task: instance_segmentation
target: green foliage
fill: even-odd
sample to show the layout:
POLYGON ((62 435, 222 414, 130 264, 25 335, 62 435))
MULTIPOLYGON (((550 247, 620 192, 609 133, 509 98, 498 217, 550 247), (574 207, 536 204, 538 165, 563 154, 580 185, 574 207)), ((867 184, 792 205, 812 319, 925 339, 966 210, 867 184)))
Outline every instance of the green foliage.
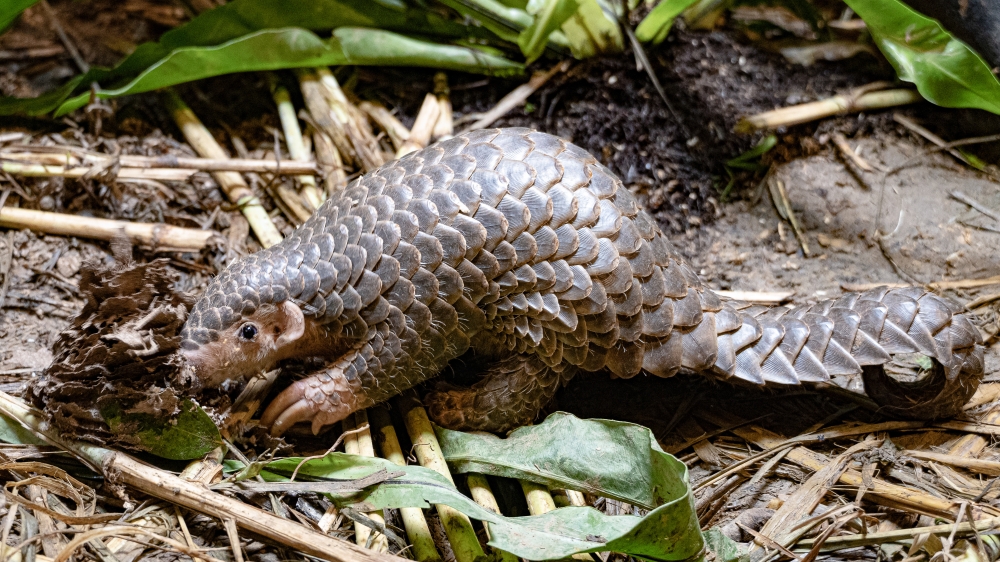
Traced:
POLYGON ((552 32, 560 28, 579 8, 578 0, 532 0, 527 7, 527 12, 534 16, 532 23, 518 35, 518 44, 528 63, 532 62, 538 58, 544 51, 552 32))
POLYGON ((920 14, 897 0, 845 0, 848 5, 863 19, 880 49, 895 69, 900 79, 914 83, 921 95, 933 103, 947 107, 973 107, 1000 114, 1000 84, 985 61, 967 46, 947 32, 935 21, 920 14))
POLYGON ((181 413, 173 420, 144 413, 132 413, 123 411, 119 404, 113 403, 101 408, 101 414, 111 432, 126 438, 145 451, 162 458, 174 460, 188 460, 201 457, 223 443, 220 433, 213 421, 201 408, 188 399, 181 406, 181 413))
POLYGON ((35 4, 39 0, 3 0, 0 4, 0 32, 5 31, 17 18, 23 11, 35 4))
POLYGON ((729 177, 729 181, 720 195, 720 199, 724 201, 728 196, 736 182, 736 175, 734 170, 740 170, 756 172, 764 168, 758 159, 777 145, 777 137, 773 133, 761 139, 759 143, 749 150, 728 161, 724 165, 727 173, 729 177))
POLYGON ((607 516, 590 507, 565 507, 539 516, 508 518, 486 510, 459 492, 448 479, 434 471, 417 466, 401 467, 383 459, 353 456, 337 453, 299 465, 302 459, 284 459, 269 463, 259 474, 270 481, 287 479, 298 466, 297 482, 307 491, 311 482, 324 483, 365 478, 381 470, 405 473, 368 488, 327 494, 336 504, 366 511, 390 507, 428 507, 432 504, 446 504, 475 519, 490 522, 491 546, 530 560, 562 559, 578 553, 613 551, 650 559, 683 560, 699 555, 704 546, 683 464, 661 450, 646 427, 605 420, 582 420, 559 412, 537 426, 517 430, 504 440, 441 430, 442 450, 455 469, 507 475, 622 499, 653 509, 645 516, 607 516))
POLYGON ((21 445, 44 445, 46 443, 32 432, 23 427, 19 422, 0 413, 0 442, 21 445))
POLYGON ((748 562, 750 558, 748 553, 737 543, 725 535, 718 528, 711 528, 703 533, 707 549, 711 551, 715 556, 715 562, 748 562))
POLYGON ((667 37, 677 16, 678 16, 697 0, 661 0, 647 15, 636 28, 636 37, 642 42, 646 43, 659 44, 667 37))

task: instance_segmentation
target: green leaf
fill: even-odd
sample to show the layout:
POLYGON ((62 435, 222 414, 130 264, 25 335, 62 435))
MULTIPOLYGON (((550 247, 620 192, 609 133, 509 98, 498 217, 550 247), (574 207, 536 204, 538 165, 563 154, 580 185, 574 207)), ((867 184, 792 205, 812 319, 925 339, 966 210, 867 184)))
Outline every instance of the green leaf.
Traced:
POLYGON ((745 169, 756 169, 760 166, 752 161, 762 156, 773 148, 777 143, 777 138, 775 134, 770 134, 763 138, 752 148, 725 163, 726 167, 735 167, 745 169), (748 165, 752 167, 747 168, 748 165))
POLYGON ((577 11, 563 24, 562 29, 574 57, 579 59, 586 58, 599 54, 620 53, 623 49, 623 37, 616 18, 612 15, 605 13, 605 8, 599 0, 578 0, 580 5, 577 11))
MULTIPOLYGON (((700 553, 704 545, 687 483, 687 467, 660 449, 648 429, 636 425, 600 420, 581 420, 566 414, 554 414, 538 426, 517 430, 506 441, 495 438, 483 443, 478 436, 441 431, 449 440, 448 448, 471 452, 463 466, 489 468, 501 472, 585 491, 590 491, 655 508, 643 517, 629 515, 609 516, 589 507, 564 507, 539 516, 508 518, 486 510, 461 493, 442 475, 419 466, 400 467, 386 460, 334 453, 322 459, 308 461, 299 468, 297 481, 353 480, 369 476, 380 470, 405 471, 404 475, 354 494, 327 494, 337 505, 352 505, 362 511, 393 507, 428 507, 432 504, 446 504, 475 519, 490 522, 490 545, 528 560, 552 560, 589 552, 613 551, 639 557, 662 560, 684 560, 700 553), (470 451, 509 458, 509 462, 494 464, 470 451)), ((302 459, 284 459, 270 463, 260 474, 269 481, 289 477, 302 459)))
POLYGON ((666 39, 676 18, 697 0, 661 0, 643 19, 637 27, 635 33, 639 41, 656 45, 666 39))
POLYGON ((528 12, 534 16, 534 20, 518 37, 518 44, 528 63, 534 62, 543 52, 551 34, 562 26, 564 22, 576 12, 579 6, 577 0, 534 0, 528 4, 528 12))
POLYGON ((21 445, 45 445, 47 443, 25 428, 17 421, 8 417, 4 414, 0 414, 0 442, 21 445))
POLYGON ((6 30, 16 19, 23 11, 35 4, 39 0, 5 0, 0 3, 0 33, 6 30))
POLYGON ((1000 83, 986 62, 970 48, 947 32, 935 21, 920 14, 897 0, 846 0, 847 4, 863 19, 880 49, 895 69, 900 79, 915 83, 920 94, 935 104, 947 107, 973 107, 1000 114, 1000 83))
POLYGON ((149 414, 124 412, 119 404, 111 403, 101 409, 101 414, 112 433, 135 438, 142 449, 154 455, 170 460, 188 460, 197 458, 222 445, 223 441, 218 429, 212 419, 192 401, 187 400, 181 404, 181 413, 173 420, 149 414))
MULTIPOLYGON (((330 39, 323 40, 308 30, 293 28, 259 31, 218 46, 206 47, 188 47, 176 49, 121 87, 110 89, 97 88, 93 93, 101 99, 149 91, 204 78, 228 73, 330 65, 397 65, 424 66, 499 75, 517 74, 523 71, 523 66, 503 58, 490 55, 475 49, 429 43, 382 30, 362 28, 338 28, 330 39)), ((67 100, 71 84, 39 98, 23 100, 0 97, 0 115, 15 113, 40 114, 55 110, 57 116, 75 110, 89 102, 92 92, 87 91, 67 100)))

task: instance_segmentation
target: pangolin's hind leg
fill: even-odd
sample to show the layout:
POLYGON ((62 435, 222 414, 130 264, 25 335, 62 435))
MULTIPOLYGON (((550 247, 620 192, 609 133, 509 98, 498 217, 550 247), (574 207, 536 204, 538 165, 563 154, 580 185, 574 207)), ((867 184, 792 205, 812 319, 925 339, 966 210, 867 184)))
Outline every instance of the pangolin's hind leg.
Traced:
POLYGON ((492 363, 485 369, 483 378, 468 388, 440 388, 425 396, 425 405, 432 420, 440 425, 451 429, 502 432, 515 427, 532 423, 540 412, 551 400, 558 389, 576 374, 576 368, 569 365, 548 366, 534 354, 511 355, 492 363))

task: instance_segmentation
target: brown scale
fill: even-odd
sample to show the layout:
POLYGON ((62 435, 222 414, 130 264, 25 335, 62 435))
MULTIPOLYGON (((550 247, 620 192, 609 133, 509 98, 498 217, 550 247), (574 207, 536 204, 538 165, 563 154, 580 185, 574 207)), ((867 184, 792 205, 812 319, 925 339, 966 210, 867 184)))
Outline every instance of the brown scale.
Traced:
POLYGON ((918 288, 868 291, 797 309, 758 307, 720 299, 700 282, 618 178, 585 151, 553 136, 524 129, 494 129, 463 134, 390 163, 357 180, 280 244, 242 260, 220 274, 194 308, 183 332, 183 353, 207 382, 245 378, 288 357, 330 356, 328 369, 293 384, 266 410, 263 421, 279 433, 298 421, 310 421, 316 430, 437 375, 447 363, 471 349, 488 358, 481 381, 470 388, 441 390, 426 398, 431 415, 444 426, 495 431, 531 422, 557 389, 579 371, 607 370, 624 379, 645 372, 665 378, 686 371, 757 385, 813 383, 851 388, 861 373, 866 390, 889 411, 928 418, 953 413, 971 395, 983 373, 983 346, 975 326, 941 299, 918 288), (941 365, 938 386, 908 395, 880 372, 894 354, 923 353, 941 365))

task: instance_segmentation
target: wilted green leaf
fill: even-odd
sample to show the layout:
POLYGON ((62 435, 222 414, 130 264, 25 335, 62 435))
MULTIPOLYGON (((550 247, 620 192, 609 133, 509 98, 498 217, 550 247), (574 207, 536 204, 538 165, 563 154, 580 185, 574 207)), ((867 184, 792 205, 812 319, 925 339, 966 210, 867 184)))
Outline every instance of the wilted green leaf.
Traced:
POLYGON ((543 52, 551 34, 562 26, 564 22, 576 12, 579 6, 577 0, 532 0, 527 7, 528 13, 534 15, 534 20, 518 37, 518 44, 528 63, 532 62, 538 58, 543 52))
POLYGON ((633 424, 609 420, 583 420, 569 414, 558 412, 548 416, 542 424, 515 429, 505 440, 492 435, 465 433, 438 428, 437 432, 443 453, 453 473, 479 473, 527 480, 552 487, 573 489, 592 494, 617 499, 649 509, 688 496, 687 467, 660 448, 648 428, 633 424))
POLYGON ((160 457, 173 460, 186 460, 198 458, 223 444, 219 430, 209 416, 192 401, 188 400, 181 405, 181 413, 173 420, 148 414, 130 413, 123 412, 119 404, 111 404, 101 409, 101 414, 112 433, 121 435, 134 436, 143 450, 160 457))
POLYGON ((639 41, 646 43, 658 44, 666 39, 676 18, 697 0, 661 0, 643 19, 637 27, 635 33, 639 41))
POLYGON ((707 547, 715 556, 715 562, 741 562, 745 560, 750 560, 748 554, 742 549, 740 545, 725 535, 717 528, 712 528, 704 532, 704 539, 707 547))
MULTIPOLYGON (((562 559, 576 553, 612 551, 658 560, 684 560, 701 552, 703 543, 686 480, 686 466, 660 450, 648 429, 628 424, 596 420, 581 420, 565 414, 555 414, 534 429, 542 429, 535 435, 515 432, 508 440, 492 439, 501 442, 499 449, 490 449, 498 443, 464 442, 466 449, 512 456, 514 447, 524 447, 517 463, 507 463, 504 469, 540 481, 539 474, 523 472, 524 466, 547 467, 545 481, 585 491, 598 491, 603 496, 635 499, 634 503, 656 508, 645 516, 607 516, 592 508, 566 507, 539 516, 507 518, 488 511, 457 491, 450 481, 434 471, 417 466, 400 467, 382 459, 351 456, 337 453, 302 464, 297 481, 325 479, 354 480, 368 476, 379 470, 406 471, 404 475, 355 494, 330 498, 340 505, 356 505, 361 511, 391 507, 428 507, 432 503, 452 506, 470 517, 489 522, 492 546, 530 560, 562 559), (542 444, 531 442, 552 432, 563 438, 577 430, 560 448, 562 458, 542 444), (583 480, 589 480, 581 486, 571 485, 583 480)), ((284 459, 270 463, 260 475, 269 480, 290 476, 301 459, 284 459)), ((463 434, 448 432, 453 447, 458 445, 463 434)), ((470 460, 467 465, 486 466, 479 461, 470 460)))
POLYGON ((943 29, 937 22, 920 14, 897 0, 846 0, 847 4, 863 19, 880 49, 895 69, 900 79, 915 83, 921 95, 933 103, 947 107, 973 107, 1000 114, 1000 82, 983 59, 966 45, 943 29))
POLYGON ((5 31, 16 19, 24 10, 35 4, 39 0, 3 0, 0 4, 0 32, 5 31))

